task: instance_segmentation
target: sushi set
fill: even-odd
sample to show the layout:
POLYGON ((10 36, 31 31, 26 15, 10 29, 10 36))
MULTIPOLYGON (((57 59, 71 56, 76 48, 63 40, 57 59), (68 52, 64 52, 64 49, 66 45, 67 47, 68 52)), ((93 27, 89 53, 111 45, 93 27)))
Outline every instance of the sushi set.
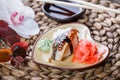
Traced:
MULTIPOLYGON (((54 1, 42 0, 43 2, 47 2, 46 3, 42 5, 42 10, 47 17, 60 23, 66 23, 59 26, 58 26, 55 28, 51 29, 38 38, 35 43, 32 52, 32 60, 37 63, 43 65, 61 69, 66 69, 70 70, 83 69, 89 68, 99 64, 105 61, 107 58, 109 54, 109 50, 108 47, 102 44, 97 42, 93 39, 92 39, 89 28, 85 25, 80 23, 76 23, 76 20, 83 17, 85 13, 85 8, 81 8, 78 4, 76 4, 77 1, 67 0, 69 1, 54 1), (78 6, 76 8, 74 5, 75 4, 78 6), (70 2, 68 3, 65 2, 70 2), (68 23, 65 22, 70 22, 68 23), (62 5, 63 4, 65 5, 62 5), (67 5, 69 6, 66 6, 67 5)), ((87 6, 83 6, 81 7, 85 7, 87 6)), ((42 1, 40 0, 39 0, 37 1, 42 1)), ((92 6, 97 6, 95 5, 94 5, 92 6)), ((78 2, 79 4, 79 1, 78 2)))
POLYGON ((34 48, 32 53, 33 53, 32 57, 33 61, 39 64, 40 64, 57 68, 63 69, 67 69, 71 70, 76 69, 82 69, 91 67, 98 64, 102 62, 108 57, 109 51, 107 47, 93 40, 90 34, 90 32, 88 28, 84 25, 79 23, 68 23, 52 29, 47 32, 38 38, 38 39, 35 43, 34 48))

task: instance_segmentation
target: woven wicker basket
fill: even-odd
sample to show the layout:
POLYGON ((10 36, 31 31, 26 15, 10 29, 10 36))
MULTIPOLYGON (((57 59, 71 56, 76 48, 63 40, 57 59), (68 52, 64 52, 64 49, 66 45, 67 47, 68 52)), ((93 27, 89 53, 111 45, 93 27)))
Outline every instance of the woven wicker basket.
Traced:
POLYGON ((120 4, 120 0, 109 0, 115 2, 120 4))
MULTIPOLYGON (((35 12, 35 19, 40 27, 40 32, 39 34, 32 37, 33 38, 27 39, 21 38, 21 41, 25 41, 29 42, 29 46, 27 54, 28 54, 27 58, 28 62, 27 62, 19 69, 15 68, 8 63, 2 64, 0 64, 0 80, 120 80, 120 15, 118 14, 106 12, 97 12, 94 10, 90 10, 86 9, 85 16, 84 15, 83 19, 78 19, 77 23, 78 22, 81 23, 89 27, 93 39, 107 46, 109 46, 108 47, 110 51, 108 59, 103 63, 97 66, 93 67, 89 69, 79 70, 61 70, 53 68, 40 65, 36 64, 37 63, 32 62, 31 58, 33 46, 34 43, 39 36, 43 34, 47 31, 60 25, 62 24, 50 19, 42 12, 41 7, 42 3, 38 2, 34 0, 23 0, 24 3, 32 8, 35 12)), ((86 0, 86 1, 94 3, 99 5, 99 4, 109 8, 120 9, 120 4, 120 0, 86 0), (119 3, 119 4, 115 4, 118 3, 119 3)))

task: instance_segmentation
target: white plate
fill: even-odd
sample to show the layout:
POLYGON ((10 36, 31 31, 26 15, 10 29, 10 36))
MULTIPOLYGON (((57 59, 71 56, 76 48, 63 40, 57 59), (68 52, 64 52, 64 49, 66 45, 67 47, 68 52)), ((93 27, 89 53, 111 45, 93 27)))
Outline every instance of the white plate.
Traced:
POLYGON ((48 66, 61 69, 66 69, 70 70, 81 69, 89 68, 99 64, 102 62, 108 57, 109 51, 107 47, 97 42, 96 42, 91 38, 90 31, 85 25, 78 23, 67 23, 69 24, 65 24, 52 29, 45 33, 44 35, 40 36, 39 37, 37 41, 35 42, 34 47, 32 53, 33 51, 32 59, 33 61, 39 64, 44 65, 50 67, 48 66), (92 64, 88 64, 78 63, 71 62, 73 55, 72 55, 63 61, 53 61, 50 63, 45 60, 46 57, 47 59, 47 54, 48 56, 49 52, 47 53, 41 52, 38 47, 38 45, 39 41, 46 38, 51 39, 52 39, 52 37, 53 33, 59 29, 64 29, 70 27, 71 27, 75 29, 78 29, 80 34, 79 37, 81 39, 85 39, 95 42, 96 46, 97 44, 98 52, 103 50, 105 49, 106 51, 103 55, 101 59, 96 63, 92 64))

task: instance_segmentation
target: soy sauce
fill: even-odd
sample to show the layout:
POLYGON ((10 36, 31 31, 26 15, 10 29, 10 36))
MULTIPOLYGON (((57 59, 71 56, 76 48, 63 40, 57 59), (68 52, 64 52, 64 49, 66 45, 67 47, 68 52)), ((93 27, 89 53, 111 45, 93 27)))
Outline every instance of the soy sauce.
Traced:
POLYGON ((81 11, 80 8, 68 6, 61 5, 57 5, 51 4, 53 5, 50 5, 47 11, 50 15, 60 19, 70 18, 69 17, 74 15, 80 12, 81 11))

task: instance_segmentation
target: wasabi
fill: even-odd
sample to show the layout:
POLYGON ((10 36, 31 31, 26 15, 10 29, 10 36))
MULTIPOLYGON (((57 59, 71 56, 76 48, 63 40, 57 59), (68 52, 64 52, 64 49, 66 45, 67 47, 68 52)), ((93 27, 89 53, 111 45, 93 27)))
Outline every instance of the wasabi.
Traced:
POLYGON ((38 47, 41 51, 46 52, 50 50, 50 47, 53 41, 48 39, 44 39, 40 41, 38 45, 38 47))

